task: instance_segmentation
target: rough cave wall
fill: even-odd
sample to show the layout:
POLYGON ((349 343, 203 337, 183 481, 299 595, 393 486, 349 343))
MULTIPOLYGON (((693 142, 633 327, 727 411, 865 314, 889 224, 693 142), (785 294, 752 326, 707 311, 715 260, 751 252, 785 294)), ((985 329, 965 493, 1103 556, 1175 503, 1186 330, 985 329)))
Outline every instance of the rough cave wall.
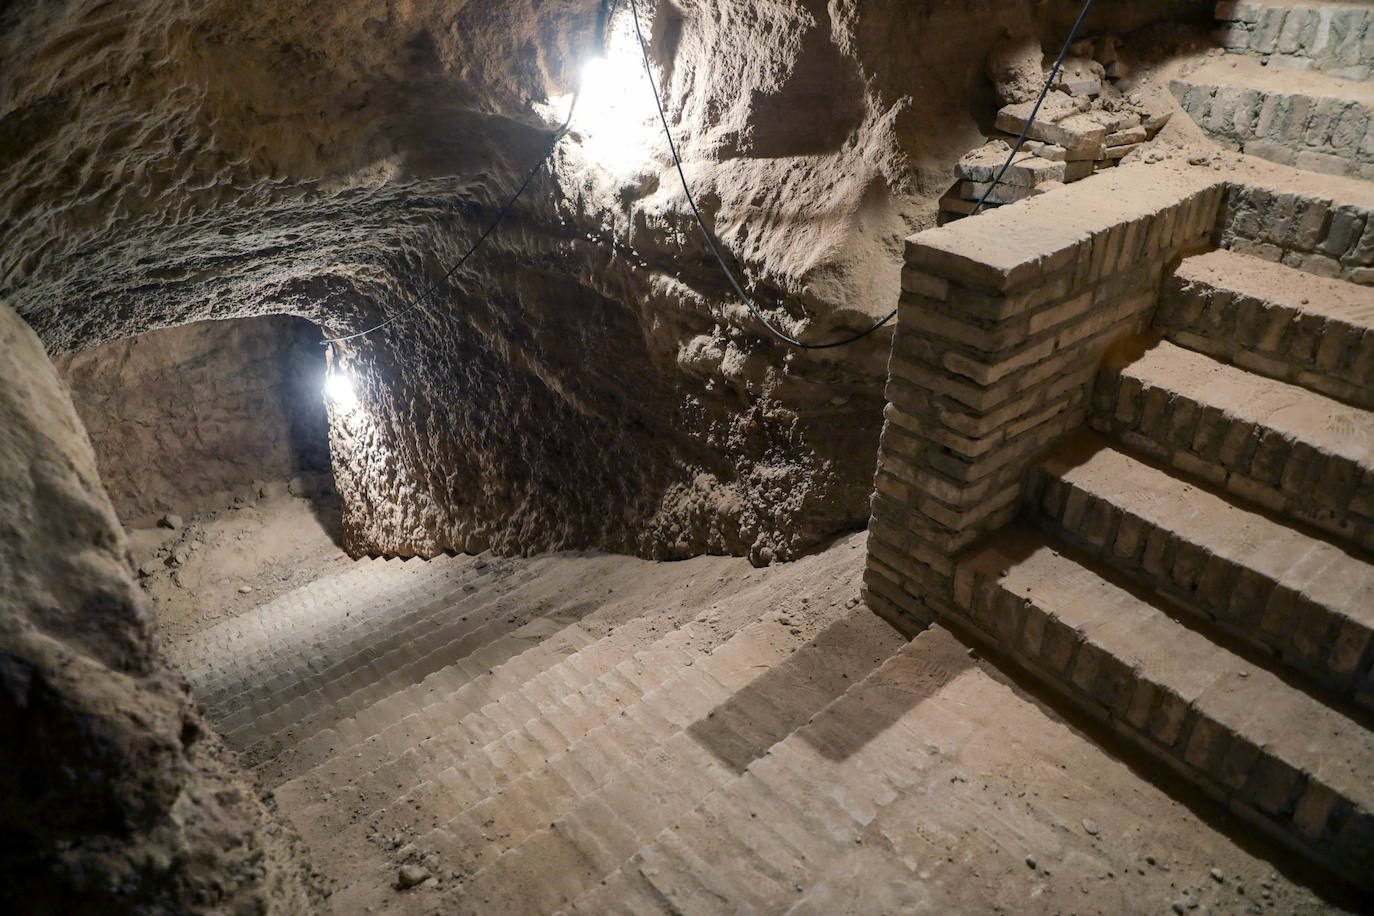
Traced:
POLYGON ((328 470, 327 422, 322 395, 325 361, 319 330, 308 322, 284 315, 238 320, 201 322, 152 332, 59 357, 55 360, 94 446, 100 475, 121 520, 131 527, 143 526, 165 511, 188 515, 199 509, 224 504, 230 494, 257 480, 286 480, 298 473, 328 470))
MULTIPOLYGON (((201 318, 287 311, 344 333, 394 313, 445 273, 542 151, 597 29, 596 0, 252 2, 91 4, 71 1, 0 8, 0 294, 7 294, 55 352, 201 318)), ((352 549, 405 553, 490 545, 507 551, 594 545, 668 557, 715 549, 781 558, 866 517, 890 332, 843 350, 797 354, 770 340, 731 294, 690 223, 645 94, 621 125, 639 132, 610 159, 594 125, 579 124, 490 245, 437 290, 426 306, 378 335, 340 347, 336 358, 358 370, 363 404, 353 417, 336 417, 335 457, 352 549)), ((928 202, 946 188, 954 160, 977 141, 994 108, 982 71, 986 51, 1006 32, 1061 35, 1077 5, 1029 0, 784 0, 644 1, 672 124, 705 216, 768 314, 791 333, 824 340, 862 328, 896 301, 902 238, 934 219, 928 202)), ((1088 27, 1118 30, 1183 13, 1205 15, 1208 3, 1184 0, 1149 5, 1103 0, 1088 27)))
POLYGON ((205 912, 264 912, 273 904, 303 912, 309 906, 290 845, 237 774, 218 740, 207 732, 178 677, 159 656, 152 613, 132 576, 124 533, 101 486, 89 440, 38 338, 12 310, 0 303, 0 811, 0 899, 15 913, 205 912))

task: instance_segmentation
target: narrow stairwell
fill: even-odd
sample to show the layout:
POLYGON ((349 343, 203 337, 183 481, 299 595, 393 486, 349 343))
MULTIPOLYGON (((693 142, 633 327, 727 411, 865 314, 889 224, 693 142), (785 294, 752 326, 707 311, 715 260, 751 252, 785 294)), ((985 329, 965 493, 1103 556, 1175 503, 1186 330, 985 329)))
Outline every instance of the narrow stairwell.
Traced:
POLYGON ((947 913, 994 907, 1023 912, 1028 899, 1066 910, 1089 893, 1105 911, 1124 911, 1145 894, 1167 909, 1177 880, 1191 880, 1199 900, 1235 893, 1209 876, 1212 867, 1296 912, 1321 909, 1313 895, 1140 778, 1005 681, 940 627, 909 642, 858 600, 865 537, 853 534, 812 557, 758 571, 740 559, 703 557, 670 565, 612 556, 444 557, 433 560, 368 560, 199 634, 175 653, 198 699, 252 766, 261 790, 301 835, 331 887, 330 910, 336 914, 737 913, 947 913))

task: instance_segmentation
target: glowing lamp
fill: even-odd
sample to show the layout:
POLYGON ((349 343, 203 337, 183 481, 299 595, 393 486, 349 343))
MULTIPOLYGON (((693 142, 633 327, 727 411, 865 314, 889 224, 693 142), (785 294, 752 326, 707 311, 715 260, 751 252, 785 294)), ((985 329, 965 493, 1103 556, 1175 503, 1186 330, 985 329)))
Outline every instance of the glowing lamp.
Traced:
POLYGON ((654 133, 648 115, 652 113, 652 103, 646 104, 648 89, 642 64, 635 50, 628 46, 621 48, 612 47, 610 55, 593 57, 585 63, 581 72, 580 93, 574 122, 591 157, 605 167, 618 171, 645 157, 654 133))
POLYGON ((326 379, 325 390, 326 397, 340 410, 346 413, 355 410, 359 403, 351 380, 347 375, 336 373, 331 375, 326 379))

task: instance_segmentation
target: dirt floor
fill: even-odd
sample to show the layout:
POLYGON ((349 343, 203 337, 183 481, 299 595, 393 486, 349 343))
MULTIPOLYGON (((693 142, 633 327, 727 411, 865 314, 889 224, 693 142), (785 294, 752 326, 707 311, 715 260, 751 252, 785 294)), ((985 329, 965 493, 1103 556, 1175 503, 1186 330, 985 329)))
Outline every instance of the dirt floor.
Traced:
POLYGON ((237 494, 225 494, 222 507, 197 512, 188 518, 167 515, 154 527, 127 531, 142 585, 155 604, 164 643, 168 648, 216 623, 242 614, 282 594, 350 565, 351 561, 339 545, 339 503, 325 479, 294 478, 291 484, 280 482, 256 484, 237 494))
MULTIPOLYGON (((1118 757, 941 629, 936 627, 902 650, 917 677, 884 735, 873 737, 863 754, 893 753, 909 740, 919 776, 855 835, 852 853, 832 861, 788 903, 800 912, 1307 913, 1342 911, 1309 888, 1323 879, 1202 800, 1128 757, 1118 757), (915 878, 905 885, 892 879, 894 862, 915 878)), ((729 617, 775 624, 777 636, 814 651, 837 626, 872 627, 856 605, 865 536, 857 533, 804 560, 756 571, 737 558, 703 558, 665 565, 627 557, 569 555, 489 562, 524 581, 490 586, 518 604, 575 606, 596 637, 595 617, 647 646, 662 636, 662 623, 635 630, 636 615, 729 617)), ((218 510, 197 514, 176 527, 130 532, 172 652, 187 641, 292 590, 353 566, 332 539, 337 513, 328 493, 309 501, 276 484, 218 510)), ((314 863, 334 890, 335 912, 483 912, 464 885, 456 862, 436 863, 436 878, 403 892, 392 885, 397 862, 365 817, 355 836, 314 863)), ((339 802, 337 831, 306 804, 292 811, 289 792, 278 809, 308 836, 346 835, 360 813, 339 802)), ((410 827, 392 821, 387 830, 418 837, 432 825, 434 810, 414 810, 410 827)), ((895 652, 901 640, 879 634, 873 644, 895 652)), ((265 771, 259 773, 264 794, 282 779, 265 771)), ((875 668, 869 659, 852 676, 862 682, 875 668)), ((490 912, 517 912, 493 901, 490 912)), ((393 818, 410 806, 391 805, 393 818)), ((829 776, 844 779, 843 764, 829 776)))

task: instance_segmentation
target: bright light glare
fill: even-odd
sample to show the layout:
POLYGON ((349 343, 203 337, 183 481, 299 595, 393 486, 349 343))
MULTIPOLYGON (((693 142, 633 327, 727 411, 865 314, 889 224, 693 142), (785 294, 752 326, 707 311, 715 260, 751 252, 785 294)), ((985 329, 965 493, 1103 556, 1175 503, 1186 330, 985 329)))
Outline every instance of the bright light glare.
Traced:
POLYGON ((617 172, 645 158, 654 136, 654 104, 637 48, 619 42, 620 47, 612 47, 610 56, 593 58, 584 65, 574 125, 583 138, 586 151, 603 166, 617 172))
POLYGON ((358 400, 350 378, 343 374, 336 373, 330 375, 326 381, 325 394, 337 408, 346 413, 351 412, 357 408, 358 400))

